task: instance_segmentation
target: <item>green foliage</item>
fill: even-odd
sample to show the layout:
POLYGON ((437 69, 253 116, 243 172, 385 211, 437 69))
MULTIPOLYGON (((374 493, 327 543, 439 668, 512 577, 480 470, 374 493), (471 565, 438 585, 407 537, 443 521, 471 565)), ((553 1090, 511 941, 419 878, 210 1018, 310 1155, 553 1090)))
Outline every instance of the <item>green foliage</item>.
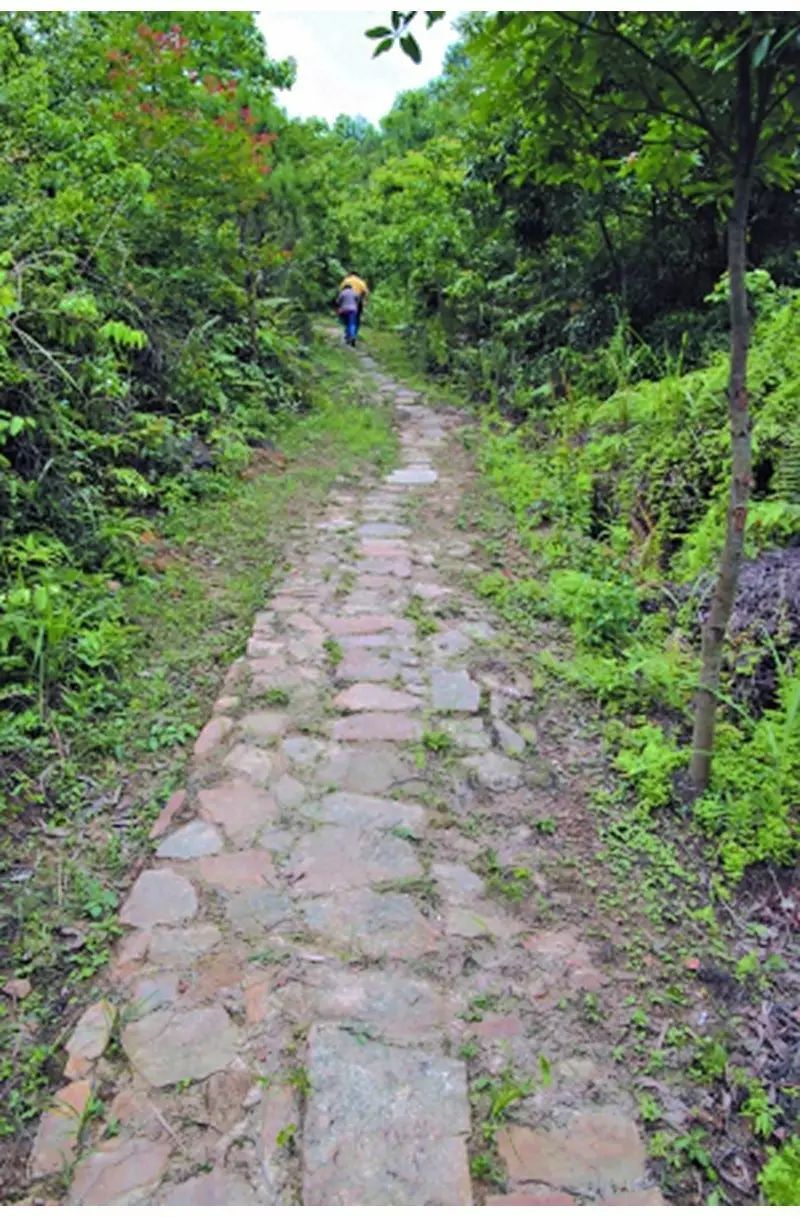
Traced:
POLYGON ((759 1180, 765 1199, 769 1205, 780 1206, 797 1206, 800 1202, 800 1137, 793 1136, 781 1148, 770 1150, 767 1160, 759 1176, 759 1180))

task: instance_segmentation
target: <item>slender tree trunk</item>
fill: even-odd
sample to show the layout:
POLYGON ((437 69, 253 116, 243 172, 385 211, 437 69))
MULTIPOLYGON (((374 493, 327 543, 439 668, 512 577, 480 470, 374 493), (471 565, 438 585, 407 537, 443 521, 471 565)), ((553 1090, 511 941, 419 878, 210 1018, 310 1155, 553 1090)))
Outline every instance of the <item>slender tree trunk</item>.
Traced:
POLYGON ((747 223, 752 185, 752 168, 754 137, 751 109, 750 49, 748 44, 739 54, 737 93, 737 150, 733 204, 728 223, 728 266, 730 285, 731 354, 728 393, 732 462, 732 474, 726 535, 710 609, 703 629, 701 674, 695 705, 691 760, 689 774, 694 794, 700 794, 708 784, 713 751, 717 700, 725 636, 736 593, 744 546, 746 516, 752 481, 751 424, 747 391, 747 369, 749 326, 745 280, 747 223))

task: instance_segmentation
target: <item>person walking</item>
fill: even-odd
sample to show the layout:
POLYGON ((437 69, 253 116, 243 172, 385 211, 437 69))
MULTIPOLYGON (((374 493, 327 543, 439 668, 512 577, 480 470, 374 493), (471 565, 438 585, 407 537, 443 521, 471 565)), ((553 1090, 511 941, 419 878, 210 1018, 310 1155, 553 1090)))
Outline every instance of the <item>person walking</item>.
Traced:
POLYGON ((346 287, 352 287, 358 297, 357 320, 356 332, 360 327, 364 304, 369 291, 367 283, 354 272, 350 272, 342 281, 340 285, 340 291, 346 287))
POLYGON ((338 294, 336 304, 338 314, 344 327, 344 340, 348 345, 355 346, 358 329, 358 297, 356 291, 349 285, 341 288, 338 294))

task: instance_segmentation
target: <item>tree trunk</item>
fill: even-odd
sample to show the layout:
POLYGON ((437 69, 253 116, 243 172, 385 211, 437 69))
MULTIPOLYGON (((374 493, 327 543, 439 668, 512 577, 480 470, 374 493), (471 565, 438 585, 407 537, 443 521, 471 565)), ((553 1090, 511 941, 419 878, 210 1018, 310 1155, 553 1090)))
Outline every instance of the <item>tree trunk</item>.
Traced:
POLYGON ((689 775, 694 795, 701 793, 707 786, 711 770, 718 694, 724 641, 737 587, 743 553, 747 510, 752 481, 751 424, 747 392, 747 369, 749 325, 745 279, 746 259, 746 233, 751 191, 754 136, 751 112, 750 45, 739 53, 737 92, 737 148, 733 203, 728 223, 728 263, 730 294, 731 353, 728 393, 732 462, 732 474, 726 534, 711 605, 703 630, 701 675, 696 699, 689 775))

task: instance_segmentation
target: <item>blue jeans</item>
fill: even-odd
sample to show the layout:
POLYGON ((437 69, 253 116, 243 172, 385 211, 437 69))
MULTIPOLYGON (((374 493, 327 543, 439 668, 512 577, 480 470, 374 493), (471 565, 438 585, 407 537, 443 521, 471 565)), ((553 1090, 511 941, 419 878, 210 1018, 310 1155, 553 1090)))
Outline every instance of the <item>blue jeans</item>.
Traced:
POLYGON ((357 335, 358 327, 358 313, 354 310, 341 314, 342 321, 345 328, 345 342, 354 343, 357 335))

